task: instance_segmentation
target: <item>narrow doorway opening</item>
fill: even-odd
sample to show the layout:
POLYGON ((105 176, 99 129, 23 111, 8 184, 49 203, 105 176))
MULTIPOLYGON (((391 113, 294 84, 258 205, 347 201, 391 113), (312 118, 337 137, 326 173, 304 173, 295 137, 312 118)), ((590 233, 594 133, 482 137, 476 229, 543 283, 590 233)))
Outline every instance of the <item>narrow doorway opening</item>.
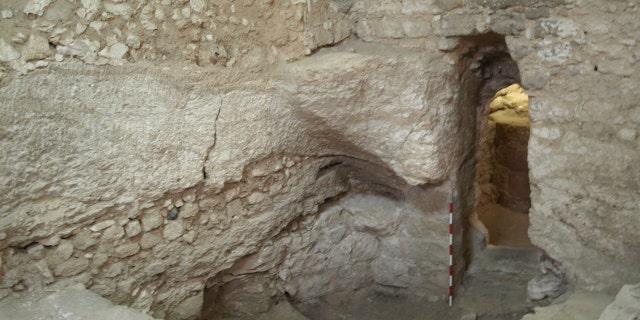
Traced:
POLYGON ((535 248, 528 237, 527 231, 529 224, 528 212, 531 205, 527 158, 530 123, 528 112, 528 97, 523 88, 519 85, 520 79, 517 66, 506 51, 484 56, 482 75, 484 82, 481 93, 479 120, 479 142, 477 152, 477 166, 475 182, 476 201, 474 211, 478 219, 486 229, 486 244, 513 248, 526 249, 535 248))

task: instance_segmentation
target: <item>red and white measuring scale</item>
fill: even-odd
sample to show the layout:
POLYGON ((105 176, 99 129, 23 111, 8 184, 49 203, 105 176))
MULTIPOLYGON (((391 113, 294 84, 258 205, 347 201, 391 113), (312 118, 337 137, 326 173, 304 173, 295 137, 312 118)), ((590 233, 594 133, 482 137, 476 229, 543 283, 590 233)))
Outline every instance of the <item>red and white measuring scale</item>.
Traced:
POLYGON ((450 202, 449 205, 449 306, 452 306, 453 300, 453 271, 454 273, 453 266, 453 202, 450 202))

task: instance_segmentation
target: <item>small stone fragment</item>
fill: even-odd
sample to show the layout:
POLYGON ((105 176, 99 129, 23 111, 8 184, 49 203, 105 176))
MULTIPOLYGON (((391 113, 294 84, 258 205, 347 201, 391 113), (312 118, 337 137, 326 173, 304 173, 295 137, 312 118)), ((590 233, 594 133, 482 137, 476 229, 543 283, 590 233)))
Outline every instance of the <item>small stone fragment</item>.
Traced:
POLYGON ((88 26, 86 24, 78 23, 76 25, 75 31, 77 34, 81 34, 86 30, 88 26))
POLYGON ((88 229, 92 230, 90 231, 97 232, 112 226, 116 223, 115 222, 114 220, 107 220, 95 224, 88 229))
POLYGON ((263 193, 259 192, 253 192, 247 199, 247 200, 249 204, 253 204, 261 202, 266 199, 267 195, 263 193))
POLYGON ((181 13, 185 18, 189 18, 191 14, 191 9, 187 7, 186 7, 181 10, 181 13))
POLYGON ((97 240, 93 238, 91 232, 87 230, 83 230, 77 233, 73 238, 73 244, 76 248, 80 250, 84 250, 96 244, 97 240))
POLYGON ((93 21, 89 24, 89 28, 90 27, 95 30, 95 31, 100 32, 104 26, 104 23, 100 21, 93 21))
POLYGON ((25 7, 23 12, 26 14, 31 14, 39 16, 43 15, 46 8, 48 6, 52 3, 53 0, 30 0, 25 7))
POLYGON ((197 203, 189 202, 183 205, 180 209, 180 213, 182 217, 186 219, 194 217, 198 212, 199 210, 197 203))
POLYGON ((0 62, 9 62, 17 59, 20 57, 20 53, 16 50, 9 44, 5 42, 1 37, 0 39, 0 62))
POLYGON ((164 238, 170 241, 174 240, 182 236, 184 232, 184 228, 182 220, 174 220, 176 221, 170 223, 166 225, 163 231, 163 234, 164 238))
POLYGON ((125 44, 118 42, 107 48, 106 48, 99 52, 101 56, 112 59, 121 59, 125 56, 129 49, 125 44))
POLYGON ((126 39, 126 44, 131 48, 135 49, 139 49, 141 45, 141 43, 140 39, 136 36, 132 34, 129 34, 126 39))
POLYGON ((166 265, 162 262, 153 262, 145 267, 144 270, 144 274, 147 276, 152 276, 163 273, 166 269, 166 265))
POLYGON ((183 235, 183 238, 188 244, 192 244, 195 240, 197 234, 196 233, 194 230, 192 230, 187 233, 183 235))
POLYGON ((40 60, 36 62, 35 65, 36 68, 44 68, 48 66, 49 64, 49 62, 44 60, 40 60))
POLYGON ((125 231, 128 237, 130 238, 135 236, 141 233, 142 232, 142 228, 140 222, 137 220, 133 220, 129 222, 128 222, 125 227, 125 231))
POLYGON ((55 279, 53 274, 46 262, 45 260, 41 260, 35 263, 36 268, 40 273, 43 279, 45 284, 49 284, 54 282, 55 279))
POLYGON ((437 45, 439 50, 447 52, 451 51, 455 49, 459 46, 460 42, 457 38, 445 38, 438 40, 437 45))
POLYGON ((11 39, 12 42, 16 44, 24 44, 27 38, 27 37, 24 33, 20 32, 17 32, 11 39))
POLYGON ((187 203, 194 202, 196 198, 196 197, 195 193, 191 192, 187 194, 185 194, 182 198, 182 200, 187 203))
POLYGON ((144 29, 151 31, 156 30, 157 30, 157 25, 150 20, 155 16, 154 10, 152 5, 146 5, 145 8, 144 6, 140 15, 140 22, 144 29))
POLYGON ((104 7, 105 11, 117 16, 120 16, 124 18, 128 19, 133 15, 134 11, 134 10, 130 5, 126 4, 122 4, 104 3, 104 7))
POLYGON ((83 7, 77 11, 78 16, 82 18, 87 18, 85 19, 90 20, 94 17, 92 16, 97 13, 101 6, 101 0, 81 0, 81 3, 83 7))
POLYGON ((33 260, 40 260, 44 258, 45 254, 44 250, 45 250, 44 246, 38 242, 27 247, 27 253, 29 257, 33 260))
POLYGON ((132 256, 136 254, 140 251, 140 246, 136 243, 129 243, 116 247, 115 250, 115 255, 120 258, 123 258, 132 256))
POLYGON ((177 207, 173 207, 167 214, 167 219, 170 220, 175 220, 178 216, 180 211, 177 207))
POLYGON ((198 12, 203 12, 206 8, 206 4, 204 0, 190 0, 189 3, 190 3, 190 7, 193 11, 198 12))
POLYGON ((150 231, 159 227, 163 224, 163 218, 161 214, 157 211, 153 210, 144 214, 141 221, 142 223, 143 231, 146 232, 150 231))
POLYGON ((477 314, 475 313, 466 313, 461 316, 460 320, 476 320, 477 318, 477 314))
POLYGON ((73 245, 70 240, 69 242, 68 240, 64 240, 63 239, 56 249, 56 255, 62 260, 66 260, 70 258, 73 253, 74 247, 73 249, 73 245))
POLYGON ((92 262, 93 267, 95 268, 99 268, 103 266, 109 259, 109 255, 108 255, 104 253, 96 253, 98 254, 94 255, 92 262))
POLYGON ((61 240, 60 236, 57 234, 54 235, 39 242, 46 246, 56 246, 60 244, 61 240))
POLYGON ((0 11, 0 15, 5 19, 11 19, 13 17, 13 13, 12 10, 8 9, 4 10, 2 10, 0 11))
POLYGON ((54 267, 54 276, 67 277, 72 276, 80 273, 86 269, 89 265, 89 260, 84 258, 74 258, 65 261, 59 264, 54 267))
POLYGON ((620 139, 628 141, 633 141, 635 140, 637 135, 636 130, 635 130, 631 128, 621 128, 617 133, 617 135, 620 139))
POLYGON ((140 244, 141 248, 145 250, 151 248, 157 244, 162 240, 162 238, 152 233, 145 233, 140 240, 140 244))
POLYGON ((105 268, 103 272, 104 276, 108 278, 112 278, 115 277, 119 275, 123 272, 124 268, 124 264, 121 262, 117 262, 105 268))
POLYGON ((567 285, 566 281, 562 278, 551 273, 538 277, 529 281, 527 285, 527 290, 528 298, 535 301, 540 300, 547 298, 555 298, 559 296, 567 290, 567 285))
POLYGON ((53 54, 50 49, 48 40, 44 37, 39 35, 33 35, 33 34, 29 36, 29 39, 23 47, 22 50, 22 59, 26 61, 34 60, 39 59, 43 59, 48 57, 53 54))
POLYGON ((105 240, 112 240, 124 238, 125 232, 121 225, 113 225, 104 231, 103 238, 105 240))

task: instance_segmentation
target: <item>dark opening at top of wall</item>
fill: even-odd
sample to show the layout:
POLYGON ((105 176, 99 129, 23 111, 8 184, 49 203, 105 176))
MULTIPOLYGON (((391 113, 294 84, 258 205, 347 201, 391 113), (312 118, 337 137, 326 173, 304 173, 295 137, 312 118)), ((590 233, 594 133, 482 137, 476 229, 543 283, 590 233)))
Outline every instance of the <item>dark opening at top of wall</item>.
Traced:
POLYGON ((484 105, 489 102, 498 91, 514 83, 521 83, 520 73, 516 62, 512 59, 505 42, 504 36, 494 33, 487 33, 485 34, 461 37, 463 50, 462 54, 464 59, 469 59, 469 68, 480 81, 478 96, 480 106, 484 105))

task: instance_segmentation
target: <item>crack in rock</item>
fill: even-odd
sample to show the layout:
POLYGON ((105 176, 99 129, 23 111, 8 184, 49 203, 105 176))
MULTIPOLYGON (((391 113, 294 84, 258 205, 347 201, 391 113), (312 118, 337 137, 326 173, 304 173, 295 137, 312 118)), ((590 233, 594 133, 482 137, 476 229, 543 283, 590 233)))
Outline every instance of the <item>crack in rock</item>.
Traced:
POLYGON ((207 180, 208 176, 206 169, 206 164, 209 159, 211 151, 212 152, 216 145, 217 139, 217 122, 219 118, 222 108, 223 102, 222 98, 221 98, 219 107, 214 120, 214 129, 213 142, 207 149, 203 163, 202 168, 203 180, 207 180))

